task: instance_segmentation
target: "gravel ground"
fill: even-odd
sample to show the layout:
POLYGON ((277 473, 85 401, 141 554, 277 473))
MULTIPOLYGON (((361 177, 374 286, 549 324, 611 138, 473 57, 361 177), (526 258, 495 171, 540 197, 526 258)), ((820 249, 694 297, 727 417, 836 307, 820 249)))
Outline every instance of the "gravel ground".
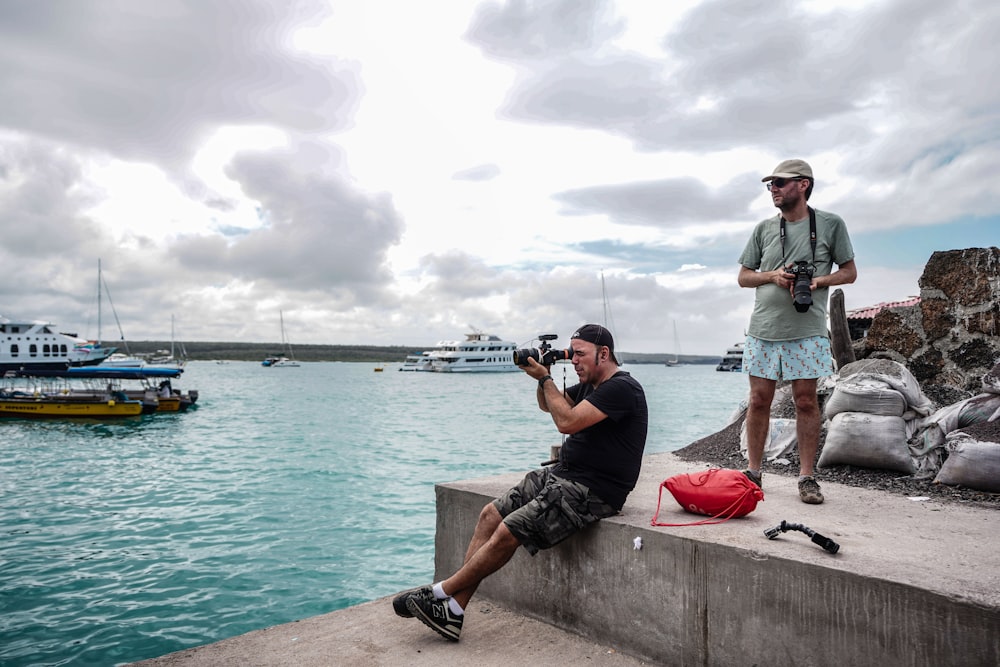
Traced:
MULTIPOLYGON (((926 496, 943 502, 964 504, 1000 510, 1000 493, 990 493, 968 488, 936 484, 929 480, 918 480, 897 471, 864 468, 847 465, 836 465, 816 470, 816 479, 822 486, 823 480, 863 488, 881 490, 910 497, 926 496)), ((743 416, 717 433, 701 439, 673 453, 684 460, 704 462, 721 467, 739 469, 746 469, 746 460, 740 452, 740 432, 743 416)), ((960 430, 975 436, 979 441, 1000 443, 1000 420, 975 425, 960 430)), ((798 452, 794 451, 784 457, 792 463, 785 465, 765 461, 763 467, 765 489, 767 474, 797 476, 799 467, 798 452)), ((820 452, 825 434, 821 435, 820 452)))

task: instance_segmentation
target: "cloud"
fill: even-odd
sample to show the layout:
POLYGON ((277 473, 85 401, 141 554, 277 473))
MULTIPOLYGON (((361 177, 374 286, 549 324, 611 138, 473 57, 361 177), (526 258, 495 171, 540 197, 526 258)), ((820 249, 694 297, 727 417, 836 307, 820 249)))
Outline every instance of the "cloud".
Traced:
POLYGON ((479 165, 455 172, 452 176, 453 180, 476 181, 487 181, 496 178, 500 173, 500 168, 495 164, 490 163, 479 165))
POLYGON ((468 40, 479 45, 486 54, 499 59, 515 61, 538 60, 596 48, 604 41, 621 33, 625 23, 613 17, 613 4, 604 0, 558 0, 547 2, 535 0, 513 0, 505 3, 487 2, 478 6, 466 35, 468 40))
POLYGON ((81 160, 47 143, 38 141, 0 141, 0 217, 4 240, 0 250, 8 259, 5 265, 50 257, 54 254, 70 254, 88 251, 101 236, 100 227, 80 212, 98 199, 101 194, 86 185, 81 160))
POLYGON ((363 303, 388 285, 393 277, 387 265, 386 251, 400 240, 404 224, 388 193, 370 194, 358 189, 338 174, 309 169, 299 162, 299 151, 275 151, 238 154, 226 172, 241 185, 247 196, 259 202, 265 225, 228 239, 200 236, 185 238, 173 247, 173 252, 183 265, 195 271, 222 274, 250 282, 258 281, 285 289, 325 291, 348 291, 355 303, 363 303))
POLYGON ((564 215, 605 215, 613 223, 649 226, 666 229, 695 224, 718 222, 748 208, 747 193, 751 190, 757 194, 759 179, 751 175, 745 175, 716 189, 710 188, 704 181, 689 177, 586 187, 555 193, 552 198, 566 205, 559 212, 564 215))
MULTIPOLYGON (((1000 88, 979 84, 992 79, 992 63, 997 52, 993 33, 1000 16, 1000 6, 988 0, 973 0, 956 6, 934 2, 886 2, 853 11, 811 11, 792 2, 717 0, 694 5, 662 39, 663 58, 625 51, 615 43, 621 22, 607 22, 608 3, 579 3, 567 28, 551 18, 564 7, 559 3, 509 2, 501 10, 492 5, 478 14, 466 37, 488 57, 517 62, 517 77, 501 113, 510 119, 589 128, 628 138, 641 150, 725 151, 735 144, 759 147, 775 154, 809 154, 870 143, 878 131, 910 136, 909 156, 924 149, 926 138, 913 142, 911 120, 918 126, 950 108, 956 96, 971 100, 973 126, 982 115, 993 116, 1000 100, 1000 88)), ((972 137, 976 132, 958 122, 932 133, 934 143, 952 144, 946 138, 972 137)))
POLYGON ((318 21, 329 11, 325 3, 313 0, 277 5, 266 0, 197 1, 111 0, 97 5, 60 0, 42 3, 0 3, 0 98, 4 99, 3 126, 28 135, 44 136, 73 145, 107 151, 123 159, 144 160, 177 166, 190 157, 206 137, 218 126, 255 123, 311 132, 342 130, 350 125, 362 90, 356 65, 306 55, 292 50, 292 31, 305 23, 318 21))

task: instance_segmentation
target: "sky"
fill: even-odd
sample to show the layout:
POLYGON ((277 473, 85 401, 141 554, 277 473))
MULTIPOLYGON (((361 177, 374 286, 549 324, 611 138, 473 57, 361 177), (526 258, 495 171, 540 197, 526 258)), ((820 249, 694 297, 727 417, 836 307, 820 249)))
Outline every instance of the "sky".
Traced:
POLYGON ((401 345, 419 350, 477 329, 525 345, 541 333, 558 333, 563 344, 580 324, 599 321, 614 331, 618 351, 717 355, 743 338, 755 295, 737 286, 738 259, 754 224, 777 213, 760 179, 787 157, 807 159, 817 178, 810 204, 845 218, 855 248, 858 280, 842 288, 848 310, 919 295, 922 269, 934 251, 998 245, 1000 214, 1000 4, 992 0, 801 0, 552 0, 548 1, 272 0, 0 0, 0 263, 0 316, 53 322, 60 330, 109 341, 176 340, 280 342, 282 318, 291 343, 401 345), (106 288, 98 302, 98 265, 106 288))

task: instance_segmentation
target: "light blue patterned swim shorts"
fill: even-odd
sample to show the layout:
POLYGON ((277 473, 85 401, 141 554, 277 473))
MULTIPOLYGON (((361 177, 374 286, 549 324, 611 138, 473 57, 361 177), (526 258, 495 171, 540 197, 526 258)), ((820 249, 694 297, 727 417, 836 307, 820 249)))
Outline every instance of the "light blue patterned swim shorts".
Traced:
POLYGON ((768 341, 747 335, 743 358, 743 372, 758 377, 775 380, 814 379, 834 374, 834 370, 830 340, 824 336, 817 336, 785 341, 768 341))

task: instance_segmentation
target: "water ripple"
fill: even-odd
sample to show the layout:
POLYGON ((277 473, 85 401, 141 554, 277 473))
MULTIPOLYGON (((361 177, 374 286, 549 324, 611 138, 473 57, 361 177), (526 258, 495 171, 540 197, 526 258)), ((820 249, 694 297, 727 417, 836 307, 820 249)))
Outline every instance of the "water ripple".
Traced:
MULTIPOLYGON (((306 364, 298 369, 265 369, 256 364, 192 363, 181 385, 202 391, 198 407, 190 412, 107 423, 0 421, 0 657, 2 665, 112 665, 139 660, 361 603, 428 580, 433 572, 434 483, 535 468, 559 439, 548 417, 535 408, 533 386, 520 374, 457 376, 417 373, 372 373, 369 364, 306 364)), ((630 369, 645 385, 652 415, 648 452, 673 450, 720 428, 745 393, 745 379, 703 367, 671 368, 641 366, 630 369)))

